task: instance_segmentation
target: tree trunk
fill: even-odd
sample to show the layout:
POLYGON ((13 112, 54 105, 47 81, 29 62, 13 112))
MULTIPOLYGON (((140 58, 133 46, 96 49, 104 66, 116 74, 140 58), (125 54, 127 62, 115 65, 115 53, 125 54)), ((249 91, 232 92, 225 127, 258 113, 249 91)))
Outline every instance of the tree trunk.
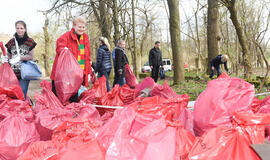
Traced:
POLYGON ((134 73, 137 78, 138 76, 138 67, 137 62, 138 64, 137 59, 137 54, 136 39, 136 29, 135 14, 135 9, 134 0, 132 0, 132 26, 133 42, 133 48, 132 53, 134 57, 133 59, 134 73))
POLYGON ((208 0, 208 10, 207 27, 207 35, 208 53, 208 61, 207 72, 210 73, 210 66, 211 60, 217 56, 219 51, 218 48, 219 31, 218 30, 218 19, 219 15, 218 4, 218 0, 208 0))
POLYGON ((111 0, 108 0, 107 2, 103 0, 99 0, 96 2, 95 2, 92 0, 90 0, 91 7, 93 8, 93 11, 96 18, 101 31, 102 36, 106 37, 110 43, 111 41, 112 43, 111 38, 111 28, 112 24, 110 20, 110 16, 109 12, 110 8, 109 4, 111 3, 111 0), (99 2, 97 7, 96 5, 96 3, 99 2))
POLYGON ((119 0, 113 0, 113 4, 112 8, 113 14, 113 18, 114 32, 115 30, 114 34, 113 39, 114 37, 114 43, 116 47, 118 41, 120 38, 120 33, 119 24, 120 26, 119 21, 119 16, 118 12, 119 12, 117 1, 119 0))
POLYGON ((228 9, 231 15, 230 17, 234 26, 235 27, 239 42, 241 46, 243 55, 244 74, 244 77, 249 79, 252 73, 252 67, 249 53, 247 47, 247 43, 243 33, 242 27, 240 25, 237 16, 237 12, 235 8, 235 0, 231 0, 227 6, 228 9))
POLYGON ((167 0, 169 9, 169 15, 170 13, 169 20, 170 28, 171 42, 173 57, 173 62, 175 67, 174 70, 174 84, 179 84, 185 80, 184 69, 184 61, 183 56, 181 43, 180 28, 179 4, 179 0, 167 0))
POLYGON ((51 72, 49 61, 49 53, 50 41, 50 37, 48 33, 48 29, 49 21, 47 17, 46 16, 45 22, 43 28, 44 35, 45 45, 45 53, 42 54, 42 55, 44 62, 45 76, 50 76, 50 70, 51 72))

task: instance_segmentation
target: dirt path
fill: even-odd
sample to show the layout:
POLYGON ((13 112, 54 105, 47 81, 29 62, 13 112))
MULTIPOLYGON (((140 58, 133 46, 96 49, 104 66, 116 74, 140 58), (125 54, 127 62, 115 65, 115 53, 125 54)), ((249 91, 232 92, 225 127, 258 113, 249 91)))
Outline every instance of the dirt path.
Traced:
POLYGON ((36 92, 37 92, 41 93, 42 89, 41 90, 40 82, 43 80, 51 81, 49 77, 43 77, 39 80, 31 80, 29 85, 28 92, 28 96, 34 101, 35 101, 34 97, 36 92))

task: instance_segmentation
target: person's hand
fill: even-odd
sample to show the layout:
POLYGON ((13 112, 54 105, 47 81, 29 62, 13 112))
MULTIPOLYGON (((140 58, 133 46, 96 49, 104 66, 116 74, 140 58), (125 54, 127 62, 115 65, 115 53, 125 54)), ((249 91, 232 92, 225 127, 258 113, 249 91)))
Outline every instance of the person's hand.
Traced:
POLYGON ((213 65, 211 68, 213 71, 215 69, 213 65))
POLYGON ((153 66, 150 66, 151 69, 153 69, 153 66))
POLYGON ((8 56, 3 56, 2 54, 1 59, 2 64, 5 63, 9 62, 8 61, 8 56))

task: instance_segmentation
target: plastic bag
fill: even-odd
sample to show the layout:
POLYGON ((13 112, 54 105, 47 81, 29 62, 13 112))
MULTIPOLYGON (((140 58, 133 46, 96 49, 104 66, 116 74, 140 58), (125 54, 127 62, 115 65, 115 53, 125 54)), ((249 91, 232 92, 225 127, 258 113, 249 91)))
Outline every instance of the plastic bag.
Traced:
POLYGON ((81 103, 82 102, 83 102, 87 104, 97 104, 100 98, 101 98, 107 93, 106 80, 105 76, 102 76, 102 77, 98 79, 95 83, 92 88, 85 91, 81 94, 79 98, 81 103))
POLYGON ((252 148, 249 146, 250 144, 246 138, 240 133, 238 131, 224 126, 225 127, 219 127, 211 129, 210 129, 203 134, 202 137, 198 137, 195 142, 191 150, 190 151, 188 158, 191 160, 260 160, 260 159, 252 148))
POLYGON ((198 97, 195 103, 194 108, 194 130, 196 135, 202 135, 204 131, 221 125, 225 125, 230 126, 230 118, 233 112, 244 111, 251 111, 250 108, 254 95, 254 86, 248 83, 241 79, 237 78, 221 78, 213 80, 207 83, 207 87, 198 97))
POLYGON ((41 111, 36 114, 36 119, 35 121, 38 132, 40 135, 40 139, 43 140, 50 140, 54 129, 55 129, 59 126, 69 118, 71 118, 75 115, 70 110, 58 109, 46 109, 41 111))
POLYGON ((77 93, 83 81, 83 71, 80 67, 77 61, 71 52, 67 49, 63 49, 60 54, 56 68, 55 79, 54 78, 56 92, 59 99, 64 105, 66 104, 70 97, 77 93))
POLYGON ((126 84, 131 88, 135 88, 138 83, 138 81, 136 77, 132 71, 128 63, 127 65, 126 63, 125 68, 125 74, 126 84))
POLYGON ((56 146, 51 142, 53 141, 37 141, 28 146, 27 150, 16 160, 50 160, 50 157, 56 156, 58 152, 56 146))
POLYGON ((5 63, 0 66, 0 94, 5 94, 10 97, 12 98, 16 98, 22 100, 24 100, 24 95, 21 88, 18 80, 14 72, 8 63, 5 63))
POLYGON ((135 91, 135 98, 139 96, 141 91, 146 88, 148 88, 152 90, 152 88, 153 88, 155 84, 154 80, 150 77, 146 77, 142 82, 137 85, 136 84, 135 91))
POLYGON ((122 100, 125 105, 132 103, 134 100, 134 96, 135 90, 130 88, 130 87, 125 84, 120 88, 120 90, 119 95, 121 100, 122 100))
POLYGON ((23 118, 24 118, 29 121, 33 121, 34 119, 34 113, 31 107, 31 105, 30 107, 27 101, 26 101, 11 99, 7 99, 1 103, 0 104, 0 119, 3 119, 12 115, 18 115, 23 118))
POLYGON ((251 144, 262 144, 264 143, 265 135, 265 127, 268 125, 270 125, 270 114, 260 113, 253 114, 255 113, 253 113, 241 112, 239 113, 233 113, 233 123, 235 128, 239 130, 240 133, 244 133, 242 134, 249 140, 251 144))
POLYGON ((0 157, 4 160, 11 160, 15 159, 23 153, 31 143, 39 140, 39 135, 34 124, 27 121, 25 119, 15 115, 16 116, 11 116, 6 118, 2 121, 0 123, 0 157))
POLYGON ((253 113, 257 113, 259 110, 261 106, 262 100, 258 99, 259 98, 254 97, 252 102, 250 106, 250 107, 253 112, 253 113))
POLYGON ((155 85, 151 92, 151 96, 159 96, 159 97, 168 99, 169 98, 173 98, 178 96, 175 92, 168 84, 166 80, 165 80, 162 86, 158 84, 155 85))
POLYGON ((40 82, 40 84, 42 88, 42 95, 38 94, 37 92, 35 95, 36 103, 35 108, 35 112, 37 113, 43 110, 48 109, 56 109, 61 108, 59 109, 64 109, 64 107, 57 97, 55 95, 51 90, 51 83, 50 83, 47 81, 44 80, 40 82))

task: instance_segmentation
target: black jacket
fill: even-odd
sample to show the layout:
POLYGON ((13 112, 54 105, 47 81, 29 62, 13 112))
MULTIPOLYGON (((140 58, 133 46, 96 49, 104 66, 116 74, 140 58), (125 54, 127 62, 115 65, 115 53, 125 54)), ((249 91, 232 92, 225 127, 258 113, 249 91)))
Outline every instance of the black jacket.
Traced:
POLYGON ((128 64, 128 59, 124 49, 118 47, 116 48, 115 49, 115 76, 120 77, 119 73, 120 72, 122 72, 122 76, 121 77, 125 77, 125 65, 128 64))
POLYGON ((97 72, 104 72, 104 71, 108 72, 112 69, 111 58, 111 53, 107 47, 106 45, 101 45, 98 49, 98 51, 96 63, 96 67, 95 67, 97 72))
POLYGON ((154 47, 154 48, 151 49, 149 53, 149 65, 152 66, 163 66, 162 61, 162 55, 161 50, 154 47))
POLYGON ((220 66, 222 64, 224 64, 224 67, 227 72, 228 72, 227 64, 227 60, 226 62, 222 62, 221 60, 222 56, 221 54, 219 55, 213 59, 211 60, 210 67, 214 66, 216 68, 220 66))

